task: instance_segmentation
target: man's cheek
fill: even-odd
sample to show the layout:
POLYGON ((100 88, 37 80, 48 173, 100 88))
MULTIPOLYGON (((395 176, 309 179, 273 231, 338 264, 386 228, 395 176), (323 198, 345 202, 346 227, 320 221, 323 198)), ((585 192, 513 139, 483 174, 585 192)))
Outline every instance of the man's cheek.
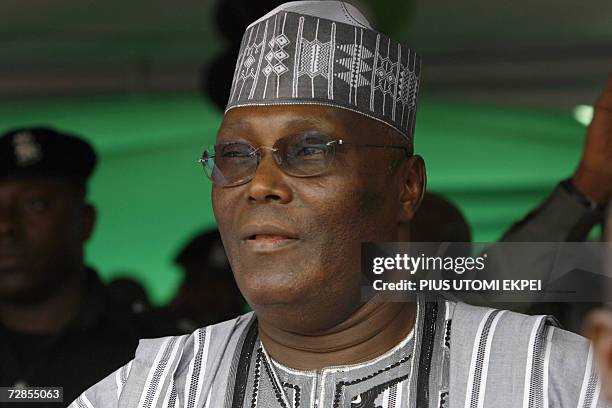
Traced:
POLYGON ((234 209, 235 207, 234 205, 219 199, 215 199, 217 200, 213 200, 213 211, 214 215, 219 231, 221 234, 224 245, 229 244, 231 239, 236 239, 232 236, 233 232, 237 234, 237 231, 232 231, 233 223, 236 217, 234 209))
POLYGON ((231 206, 228 205, 229 198, 227 197, 228 191, 213 185, 211 193, 211 198, 213 211, 218 221, 221 218, 231 210, 231 206))
POLYGON ((219 204, 218 205, 219 201, 218 194, 216 194, 214 188, 212 193, 211 196, 212 207, 214 215, 218 222, 221 215, 218 210, 219 204))
POLYGON ((373 191, 363 191, 358 196, 359 208, 362 215, 368 215, 375 211, 379 211, 383 202, 381 195, 377 192, 373 191))

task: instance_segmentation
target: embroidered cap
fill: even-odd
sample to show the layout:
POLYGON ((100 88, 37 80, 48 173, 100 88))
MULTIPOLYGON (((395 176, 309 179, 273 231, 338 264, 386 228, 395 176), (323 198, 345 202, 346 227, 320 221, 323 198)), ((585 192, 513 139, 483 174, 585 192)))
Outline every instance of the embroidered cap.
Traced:
POLYGON ((350 110, 382 122, 394 128, 412 143, 414 129, 421 60, 416 52, 374 30, 366 19, 355 7, 340 1, 295 1, 281 5, 249 26, 244 34, 237 62, 226 112, 236 107, 258 105, 312 104, 332 106, 350 110))
POLYGON ((82 138, 69 134, 60 132, 50 128, 40 127, 15 129, 5 132, 0 138, 0 177, 27 176, 50 176, 81 181, 86 181, 93 171, 96 163, 96 155, 92 147, 82 138))

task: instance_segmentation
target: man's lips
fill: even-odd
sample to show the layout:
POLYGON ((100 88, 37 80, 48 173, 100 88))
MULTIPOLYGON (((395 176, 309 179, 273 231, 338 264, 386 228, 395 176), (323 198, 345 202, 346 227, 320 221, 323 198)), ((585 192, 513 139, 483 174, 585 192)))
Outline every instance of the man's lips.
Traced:
POLYGON ((254 252, 264 252, 273 251, 295 243, 299 241, 299 237, 298 234, 286 228, 280 226, 269 224, 252 225, 247 226, 241 230, 241 238, 254 252))
POLYGON ((272 243, 290 239, 294 239, 295 238, 290 238, 286 236, 278 235, 260 234, 256 234, 258 235, 254 235, 252 238, 248 239, 252 241, 264 242, 268 242, 272 243))
POLYGON ((242 240, 267 239, 299 239, 298 234, 285 227, 272 224, 250 224, 241 229, 240 236, 242 240))

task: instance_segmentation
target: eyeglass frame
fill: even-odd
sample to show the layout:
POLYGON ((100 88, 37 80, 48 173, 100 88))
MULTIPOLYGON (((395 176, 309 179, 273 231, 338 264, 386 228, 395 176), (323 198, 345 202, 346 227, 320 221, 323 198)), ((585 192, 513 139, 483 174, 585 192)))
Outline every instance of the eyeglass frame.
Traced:
MULTIPOLYGON (((214 148, 222 144, 241 143, 250 146, 254 150, 248 154, 257 156, 257 162, 253 174, 249 177, 234 184, 230 184, 218 187, 226 188, 239 186, 247 183, 251 181, 255 175, 260 164, 262 156, 259 152, 263 149, 272 151, 273 156, 279 169, 289 176, 301 178, 315 177, 324 173, 331 165, 335 156, 335 147, 332 158, 326 168, 320 172, 310 175, 296 175, 289 173, 282 165, 284 159, 276 154, 280 149, 276 146, 278 141, 272 146, 261 145, 256 147, 247 142, 239 141, 228 141, 214 146, 214 148)), ((412 157, 411 148, 407 146, 392 145, 361 144, 353 142, 347 142, 343 139, 332 139, 324 145, 331 146, 335 144, 339 146, 351 145, 361 147, 390 148, 402 149, 405 153, 407 158, 412 157)), ((209 149, 205 149, 201 157, 196 161, 204 167, 209 159, 214 159, 214 154, 206 158, 204 156, 209 149)), ((204 172, 214 185, 211 175, 210 177, 205 170, 204 172)))

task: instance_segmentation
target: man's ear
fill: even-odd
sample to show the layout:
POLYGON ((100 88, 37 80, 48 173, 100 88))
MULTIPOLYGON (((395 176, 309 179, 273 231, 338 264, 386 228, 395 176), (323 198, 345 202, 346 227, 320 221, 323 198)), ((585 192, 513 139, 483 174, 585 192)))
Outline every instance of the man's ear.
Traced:
POLYGON ((97 212, 95 207, 88 203, 84 203, 82 207, 82 216, 83 224, 82 222, 81 240, 84 242, 88 241, 92 235, 95 225, 97 216, 97 212))
POLYGON ((424 161, 420 155, 415 155, 404 161, 399 172, 400 180, 400 213, 398 217, 398 223, 404 223, 408 222, 413 218, 421 203, 426 189, 426 173, 424 161))
POLYGON ((612 402, 612 310, 601 309, 590 313, 586 320, 583 331, 586 336, 591 339, 593 350, 593 359, 601 380, 602 390, 607 400, 612 402))

